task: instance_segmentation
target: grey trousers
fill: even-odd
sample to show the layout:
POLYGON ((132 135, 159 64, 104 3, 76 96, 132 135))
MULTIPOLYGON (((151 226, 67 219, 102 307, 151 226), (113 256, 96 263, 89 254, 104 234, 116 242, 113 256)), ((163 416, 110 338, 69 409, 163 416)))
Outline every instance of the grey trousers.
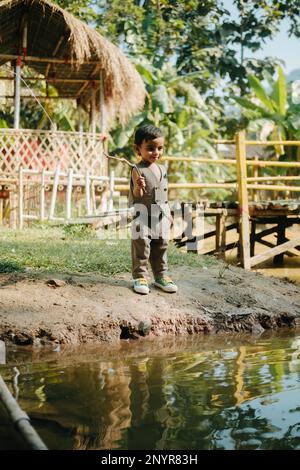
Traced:
POLYGON ((132 275, 133 279, 140 278, 146 278, 148 271, 148 263, 150 260, 151 267, 155 278, 159 278, 166 274, 168 269, 167 262, 167 253, 168 241, 162 238, 152 239, 146 237, 144 238, 138 238, 135 240, 132 239, 131 243, 132 265, 132 275))

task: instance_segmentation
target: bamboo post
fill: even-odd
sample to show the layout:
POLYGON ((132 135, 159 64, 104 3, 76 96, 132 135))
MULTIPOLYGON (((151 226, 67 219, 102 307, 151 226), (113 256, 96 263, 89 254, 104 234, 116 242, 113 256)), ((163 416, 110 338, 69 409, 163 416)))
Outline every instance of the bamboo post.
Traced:
POLYGON ((72 195, 73 175, 73 170, 71 167, 68 172, 67 190, 66 193, 66 219, 69 220, 71 219, 72 213, 71 205, 72 201, 72 195))
MULTIPOLYGON (((253 166, 253 176, 254 178, 258 178, 259 175, 258 166, 253 166)), ((253 201, 256 202, 258 201, 258 195, 256 190, 254 188, 253 191, 253 201)), ((258 160, 258 158, 256 155, 254 159, 257 163, 258 160)))
POLYGON ((30 419, 28 415, 21 409, 17 402, 12 395, 1 376, 0 377, 0 399, 7 412, 12 423, 29 445, 31 449, 36 450, 47 450, 46 446, 30 423, 30 419))
POLYGON ((221 214, 216 214, 216 227, 215 244, 215 248, 216 254, 219 254, 220 248, 220 224, 221 214))
POLYGON ((11 227, 14 231, 17 227, 17 219, 16 214, 17 202, 17 198, 16 189, 14 186, 9 192, 9 213, 10 221, 9 219, 10 229, 11 227))
POLYGON ((20 123, 20 110, 21 88, 21 59, 19 56, 16 61, 15 67, 14 96, 14 129, 19 129, 20 123))
POLYGON ((106 129, 106 125, 105 106, 105 98, 104 79, 104 74, 102 70, 100 72, 100 84, 99 93, 100 113, 100 131, 101 133, 105 133, 106 129))
POLYGON ((252 220, 251 223, 251 227, 250 244, 250 257, 252 257, 255 255, 255 251, 256 233, 256 220, 252 220))
MULTIPOLYGON (((100 78, 99 97, 100 119, 100 132, 101 134, 105 134, 106 130, 106 126, 105 105, 105 98, 104 77, 104 73, 101 69, 100 72, 100 78)), ((103 164, 104 164, 103 157, 103 151, 105 146, 105 142, 103 141, 101 146, 100 161, 100 175, 105 174, 103 173, 107 174, 107 171, 104 171, 103 164)))
POLYGON ((115 175, 114 170, 111 170, 109 180, 109 192, 108 207, 107 209, 108 211, 113 210, 114 203, 113 202, 113 197, 115 186, 114 182, 115 178, 115 175))
POLYGON ((86 171, 85 180, 85 188, 86 206, 86 211, 87 215, 91 215, 92 211, 91 210, 91 204, 90 185, 90 175, 88 171, 86 171))
POLYGON ((240 250, 242 266, 247 270, 251 269, 250 260, 249 226, 249 211, 248 204, 247 181, 246 152, 245 135, 245 131, 241 131, 236 134, 236 153, 237 171, 238 189, 238 193, 240 216, 239 222, 240 250))
POLYGON ((91 100, 90 117, 90 123, 91 133, 94 134, 96 133, 96 98, 95 89, 93 89, 91 100))
POLYGON ((43 168, 41 173, 40 192, 40 220, 42 223, 45 219, 45 169, 43 168))
POLYGON ((91 195, 92 209, 92 213, 96 214, 97 213, 96 200, 96 193, 95 182, 93 179, 91 182, 91 195))
POLYGON ((51 220, 54 216, 55 207, 56 203, 57 192, 59 179, 60 173, 60 165, 58 164, 55 171, 51 198, 49 214, 49 220, 51 220))
POLYGON ((79 142, 78 151, 80 159, 82 159, 83 155, 83 124, 82 109, 80 105, 80 104, 79 100, 77 103, 78 117, 78 124, 79 138, 79 142))
POLYGON ((221 216, 220 223, 220 257, 225 259, 226 251, 226 224, 227 210, 224 210, 224 211, 221 216))
MULTIPOLYGON (((285 216, 280 216, 278 220, 277 229, 277 246, 282 244, 286 241, 287 241, 285 234, 286 225, 287 217, 285 216)), ((284 253, 280 253, 274 257, 274 264, 278 265, 282 265, 284 260, 284 253)))
POLYGON ((18 194, 18 223, 19 229, 23 229, 23 224, 24 220, 23 215, 24 195, 23 191, 24 187, 23 174, 23 169, 21 165, 20 164, 19 171, 19 175, 18 194))
POLYGON ((3 213, 4 201, 1 197, 0 202, 0 225, 3 225, 3 213))

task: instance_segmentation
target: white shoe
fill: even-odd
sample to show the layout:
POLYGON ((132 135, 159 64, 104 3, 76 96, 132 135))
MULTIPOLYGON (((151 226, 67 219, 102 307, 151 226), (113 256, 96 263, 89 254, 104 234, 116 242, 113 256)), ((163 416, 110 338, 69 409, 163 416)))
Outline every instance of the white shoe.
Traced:
POLYGON ((173 293, 177 292, 178 288, 176 284, 174 283, 170 277, 166 276, 164 276, 164 277, 156 279, 155 280, 154 284, 157 288, 158 287, 164 291, 169 293, 173 293))
POLYGON ((137 279, 133 279, 133 289, 136 293, 143 294, 149 294, 149 289, 147 280, 143 278, 135 278, 137 279))

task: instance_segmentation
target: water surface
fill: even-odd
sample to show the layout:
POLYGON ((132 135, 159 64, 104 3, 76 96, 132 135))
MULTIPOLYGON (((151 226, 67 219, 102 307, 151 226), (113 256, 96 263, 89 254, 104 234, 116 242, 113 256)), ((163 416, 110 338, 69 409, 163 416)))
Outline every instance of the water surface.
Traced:
MULTIPOLYGON (((260 449, 300 449, 300 331, 284 331, 279 334, 256 336, 215 336, 192 338, 181 340, 146 341, 138 344, 124 341, 119 348, 83 348, 75 350, 45 352, 23 348, 15 348, 8 351, 7 364, 0 366, 0 372, 22 407, 30 416, 37 431, 50 449, 260 449)), ((0 431, 0 449, 26 447, 8 423, 2 409, 0 431)))

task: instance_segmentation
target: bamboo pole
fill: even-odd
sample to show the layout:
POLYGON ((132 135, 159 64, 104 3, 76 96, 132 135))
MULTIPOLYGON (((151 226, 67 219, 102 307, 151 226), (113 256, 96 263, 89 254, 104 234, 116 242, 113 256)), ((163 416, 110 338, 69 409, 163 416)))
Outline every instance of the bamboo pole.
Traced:
POLYGON ((42 221, 42 223, 45 219, 45 170, 44 167, 41 173, 41 177, 40 198, 40 221, 42 221))
MULTIPOLYGON (((43 63, 64 64, 65 66, 66 62, 65 59, 54 58, 52 57, 47 57, 31 56, 27 55, 25 59, 25 63, 32 62, 43 63)), ((70 66, 75 65, 79 65, 81 66, 85 64, 89 64, 98 65, 100 61, 87 61, 81 62, 74 60, 71 59, 69 63, 70 66)), ((20 56, 13 54, 0 54, 0 60, 11 61, 15 60, 20 56)))
POLYGON ((54 214, 56 202, 57 193, 58 185, 60 174, 60 165, 59 163, 56 167, 56 169, 54 175, 54 180, 53 184, 51 200, 49 214, 49 220, 53 219, 54 218, 54 214))
POLYGON ((71 219, 72 212, 71 207, 72 200, 72 196, 73 176, 73 169, 70 168, 68 174, 67 190, 66 195, 66 219, 69 220, 71 219))
POLYGON ((90 129, 92 134, 95 135, 96 133, 96 96, 95 89, 93 89, 92 94, 90 106, 90 129))
POLYGON ((109 185, 109 190, 108 207, 107 209, 108 211, 113 210, 113 198, 114 190, 116 190, 115 181, 114 182, 115 177, 114 170, 111 170, 110 174, 109 185))
MULTIPOLYGON (((64 82, 69 83, 82 83, 86 82, 90 83, 94 82, 96 83, 100 83, 100 80, 96 79, 73 78, 65 78, 61 77, 57 78, 53 78, 45 76, 45 77, 32 76, 28 76, 27 78, 26 76, 26 81, 44 81, 58 83, 64 82)), ((6 76, 5 77, 1 76, 0 79, 2 80, 9 81, 14 80, 14 77, 6 76)))
POLYGON ((288 191, 292 191, 299 192, 300 190, 300 186, 295 186, 279 185, 275 185, 257 184, 247 184, 247 189, 254 189, 259 190, 259 189, 263 190, 288 191))
POLYGON ((95 215, 97 211, 96 202, 96 192, 95 183, 92 179, 91 182, 91 197, 92 209, 92 213, 95 213, 95 215))
MULTIPOLYGON (((105 94, 104 71, 100 70, 99 100, 100 126, 100 134, 105 135, 106 131, 106 119, 105 98, 105 94)), ((100 158, 99 167, 100 174, 107 173, 108 171, 108 163, 104 157, 104 150, 107 150, 107 144, 103 139, 101 149, 99 157, 100 158), (105 169, 104 167, 105 164, 105 169)))
MULTIPOLYGON (((69 99, 76 100, 77 96, 75 95, 69 95, 65 94, 67 95, 52 96, 46 95, 34 95, 36 96, 28 95, 23 95, 19 97, 23 100, 34 100, 38 99, 39 101, 50 100, 60 100, 69 99)), ((0 95, 1 100, 2 99, 15 99, 15 95, 0 95)))
POLYGON ((298 181, 300 180, 300 176, 265 176, 263 177, 255 176, 253 177, 249 177, 247 178, 247 182, 249 182, 254 181, 252 182, 259 181, 278 181, 283 180, 281 181, 298 180, 298 181))
MULTIPOLYGON (((224 159, 212 160, 208 158, 199 158, 179 157, 175 157, 167 156, 162 158, 162 161, 175 161, 179 162, 182 161, 194 163, 220 165, 218 164, 232 165, 236 165, 236 159, 224 159)), ((288 162, 278 161, 256 160, 246 160, 246 166, 267 167, 285 167, 296 168, 294 167, 300 168, 300 162, 288 162)))
MULTIPOLYGON (((225 183, 169 183, 168 185, 169 189, 192 189, 221 188, 225 189, 224 188, 236 190, 237 188, 237 184, 225 183)), ((115 189, 117 191, 128 191, 129 189, 129 185, 116 184, 115 189)))
POLYGON ((236 165, 236 160, 234 159, 223 159, 213 160, 209 158, 196 158, 184 157, 180 157, 164 156, 166 157, 162 157, 162 161, 166 161, 166 162, 170 161, 183 162, 200 163, 201 164, 206 163, 216 165, 220 164, 231 165, 236 165))
POLYGON ((14 231, 17 227, 17 221, 16 212, 18 201, 17 192, 16 194, 15 188, 14 188, 9 191, 9 205, 10 213, 9 211, 10 218, 9 222, 10 228, 12 228, 14 231))
POLYGON ((3 214, 4 200, 2 199, 0 199, 0 226, 3 225, 3 214))
POLYGON ((20 57, 18 57, 15 64, 15 78, 14 85, 15 83, 14 93, 14 129, 19 129, 20 123, 20 111, 21 89, 21 61, 20 57))
POLYGON ((245 141, 245 144, 248 145, 253 145, 270 146, 279 145, 290 146, 294 146, 294 145, 298 146, 300 145, 300 141, 283 141, 279 140, 275 141, 254 141, 248 140, 250 141, 245 141))
POLYGON ((106 130, 106 125, 105 106, 104 79, 104 75, 103 70, 100 70, 100 82, 99 93, 100 121, 100 132, 104 134, 106 130))
POLYGON ((19 173, 18 192, 18 221, 19 229, 23 229, 23 212, 24 198, 23 187, 24 189, 23 173, 23 169, 21 165, 20 165, 19 169, 19 173))
POLYGON ((240 213, 239 228, 241 259, 244 269, 248 270, 251 268, 250 261, 250 252, 249 229, 249 211, 248 204, 247 181, 246 153, 245 136, 245 131, 241 131, 236 134, 236 153, 237 167, 238 189, 238 194, 240 213))
POLYGON ((31 449, 36 450, 48 450, 46 446, 30 423, 30 419, 28 415, 22 410, 6 385, 4 381, 0 375, 0 398, 8 414, 11 421, 16 428, 29 445, 31 449))
POLYGON ((88 171, 86 172, 85 181, 85 188, 86 206, 86 211, 88 216, 91 215, 92 211, 91 210, 91 204, 90 185, 90 175, 88 171))

